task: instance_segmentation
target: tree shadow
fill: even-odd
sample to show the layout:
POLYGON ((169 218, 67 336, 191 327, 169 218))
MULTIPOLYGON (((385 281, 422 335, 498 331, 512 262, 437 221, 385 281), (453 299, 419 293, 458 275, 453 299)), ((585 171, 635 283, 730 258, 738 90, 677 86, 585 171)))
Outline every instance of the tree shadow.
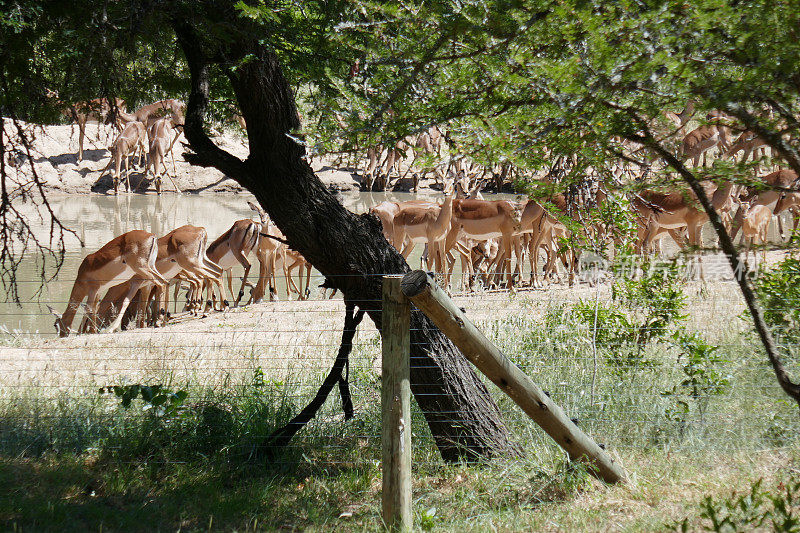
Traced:
POLYGON ((233 179, 227 176, 223 175, 220 179, 214 182, 204 186, 192 188, 187 188, 182 190, 182 192, 187 193, 193 194, 198 193, 205 191, 210 190, 228 180, 230 180, 236 183, 233 179))
MULTIPOLYGON (((35 164, 48 161, 55 167, 67 164, 78 165, 78 155, 76 151, 75 153, 67 153, 46 157, 44 156, 34 159, 35 164)), ((89 161, 94 162, 99 162, 108 158, 109 154, 108 149, 84 149, 83 154, 83 162, 89 161)))
MULTIPOLYGON (((146 178, 143 170, 135 171, 131 170, 129 177, 130 193, 145 193, 150 189, 153 184, 154 180, 146 178)), ((100 176, 90 189, 92 193, 107 194, 113 194, 113 171, 109 171, 100 176)), ((124 182, 121 181, 119 185, 119 194, 127 193, 124 182)), ((124 175, 124 166, 121 175, 121 180, 124 175)))
MULTIPOLYGON (((249 468, 232 468, 228 465, 186 464, 137 463, 70 457, 44 460, 0 459, 0 482, 4 488, 0 501, 0 527, 6 530, 67 531, 96 531, 102 529, 133 531, 214 529, 219 530, 249 529, 255 518, 260 528, 298 530, 335 521, 349 504, 341 493, 331 488, 355 485, 366 491, 377 474, 376 470, 332 466, 306 467, 295 464, 285 464, 280 467, 253 465, 249 468)), ((378 494, 363 493, 364 503, 373 509, 363 517, 374 523, 377 519, 378 494)))

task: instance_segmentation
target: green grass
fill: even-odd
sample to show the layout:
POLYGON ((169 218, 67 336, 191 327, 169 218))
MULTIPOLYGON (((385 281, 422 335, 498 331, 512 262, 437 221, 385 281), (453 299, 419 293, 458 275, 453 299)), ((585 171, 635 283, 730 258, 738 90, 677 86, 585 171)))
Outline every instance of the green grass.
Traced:
MULTIPOLYGON (((313 394, 327 369, 310 372, 299 382, 266 382, 255 367, 241 380, 205 388, 200 377, 186 385, 171 383, 168 376, 152 376, 172 389, 184 388, 190 393, 179 416, 157 417, 138 400, 125 410, 113 396, 97 394, 96 388, 46 397, 40 390, 2 392, 0 406, 0 529, 31 531, 170 530, 380 530, 380 380, 371 369, 380 345, 365 334, 352 355, 351 379, 357 416, 344 422, 336 390, 318 416, 296 438, 291 448, 270 461, 252 456, 261 438, 290 418, 313 394)), ((649 344, 634 364, 619 366, 619 358, 631 360, 621 347, 596 346, 597 374, 590 330, 570 309, 528 300, 515 315, 479 323, 480 327, 595 439, 605 444, 630 472, 630 483, 609 488, 566 461, 564 455, 509 399, 492 390, 515 437, 525 451, 524 458, 477 464, 444 465, 439 459, 421 413, 416 410, 412 421, 414 444, 414 506, 416 527, 441 531, 534 530, 602 530, 649 531, 670 528, 686 517, 690 526, 702 524, 700 503, 704 496, 726 497, 737 491, 744 493, 757 478, 773 479, 797 464, 800 427, 796 408, 785 399, 744 321, 712 334, 724 361, 713 365, 730 383, 723 393, 690 400, 690 410, 679 418, 668 414, 677 397, 665 394, 685 379, 675 346, 662 343, 649 344)))

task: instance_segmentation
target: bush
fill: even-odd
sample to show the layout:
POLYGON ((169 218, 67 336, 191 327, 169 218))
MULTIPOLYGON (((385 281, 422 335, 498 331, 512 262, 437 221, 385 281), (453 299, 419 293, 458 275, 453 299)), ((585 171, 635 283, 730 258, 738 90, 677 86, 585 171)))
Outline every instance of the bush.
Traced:
POLYGON ((679 422, 682 426, 691 412, 695 409, 699 412, 702 420, 711 397, 726 392, 730 383, 730 376, 722 375, 718 370, 719 364, 728 362, 718 354, 719 347, 708 344, 696 333, 688 333, 680 329, 674 333, 671 340, 673 345, 679 350, 678 361, 682 366, 684 379, 669 390, 662 392, 662 396, 669 397, 674 400, 674 404, 666 408, 665 413, 668 419, 679 422))
POLYGON ((635 365, 648 364, 642 357, 643 348, 654 342, 663 342, 667 340, 670 326, 684 319, 685 296, 682 290, 683 281, 675 264, 669 262, 645 263, 641 265, 641 276, 630 275, 624 267, 631 264, 623 256, 614 268, 616 277, 612 287, 612 303, 608 306, 590 301, 579 301, 574 310, 579 319, 588 327, 597 345, 609 350, 608 360, 614 367, 627 368, 635 365))
POLYGON ((797 344, 800 340, 800 259, 790 256, 771 268, 761 271, 758 277, 753 280, 754 288, 763 308, 765 321, 771 328, 778 341, 787 344, 797 344))
POLYGON ((800 532, 800 481, 794 476, 779 482, 772 490, 764 490, 762 480, 756 481, 751 487, 749 492, 741 495, 733 494, 728 498, 716 500, 708 496, 701 501, 700 523, 695 525, 687 518, 677 525, 670 526, 671 529, 678 529, 682 531, 699 530, 721 532, 768 530, 783 532, 800 532))

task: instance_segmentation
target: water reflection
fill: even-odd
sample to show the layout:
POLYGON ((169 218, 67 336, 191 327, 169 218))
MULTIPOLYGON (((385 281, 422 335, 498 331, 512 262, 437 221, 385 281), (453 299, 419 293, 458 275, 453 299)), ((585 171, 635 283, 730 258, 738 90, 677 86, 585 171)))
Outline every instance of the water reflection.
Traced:
MULTIPOLYGON (((82 249, 77 238, 67 236, 67 254, 62 269, 54 280, 44 285, 38 298, 36 292, 40 286, 40 266, 33 256, 23 263, 19 276, 21 307, 7 302, 0 304, 0 327, 13 331, 54 335, 53 318, 47 310, 47 303, 60 312, 65 308, 74 279, 82 259, 116 236, 135 229, 141 229, 161 236, 182 225, 189 224, 206 228, 210 241, 225 232, 237 219, 250 218, 253 214, 246 203, 255 199, 248 194, 214 195, 126 195, 112 196, 64 195, 50 194, 48 198, 55 213, 65 226, 76 231, 86 246, 82 249)), ((343 205, 355 213, 364 213, 372 206, 386 199, 403 201, 413 198, 441 198, 441 193, 429 191, 425 193, 351 193, 338 196, 343 205)), ((30 212, 30 219, 39 238, 48 238, 50 226, 30 212)), ((418 267, 422 248, 418 245, 408 262, 413 267, 418 267)), ((250 258, 254 265, 249 279, 255 284, 258 273, 258 264, 253 254, 250 258)), ((312 278, 312 295, 317 296, 316 288, 321 282, 320 277, 312 278)), ((234 270, 234 288, 238 291, 240 271, 234 270)), ((280 299, 286 299, 284 288, 279 286, 280 299)), ((53 264, 45 267, 48 273, 53 272, 53 264)), ((315 270, 311 276, 319 276, 315 270)))

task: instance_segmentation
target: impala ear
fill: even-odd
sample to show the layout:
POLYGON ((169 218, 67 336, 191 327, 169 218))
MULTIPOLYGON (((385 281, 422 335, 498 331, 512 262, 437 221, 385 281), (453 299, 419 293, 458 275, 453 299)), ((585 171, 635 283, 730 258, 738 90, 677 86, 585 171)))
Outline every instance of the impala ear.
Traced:
POLYGON ((61 315, 57 313, 53 307, 49 305, 47 305, 48 308, 51 314, 53 314, 55 317, 60 319, 61 317, 61 315))
POLYGON ((259 206, 249 201, 247 203, 251 209, 252 210, 259 215, 260 219, 261 219, 262 223, 265 223, 267 219, 267 216, 263 209, 259 206))
POLYGON ((453 182, 446 182, 443 188, 443 192, 446 196, 450 196, 453 192, 455 189, 455 183, 453 182))

